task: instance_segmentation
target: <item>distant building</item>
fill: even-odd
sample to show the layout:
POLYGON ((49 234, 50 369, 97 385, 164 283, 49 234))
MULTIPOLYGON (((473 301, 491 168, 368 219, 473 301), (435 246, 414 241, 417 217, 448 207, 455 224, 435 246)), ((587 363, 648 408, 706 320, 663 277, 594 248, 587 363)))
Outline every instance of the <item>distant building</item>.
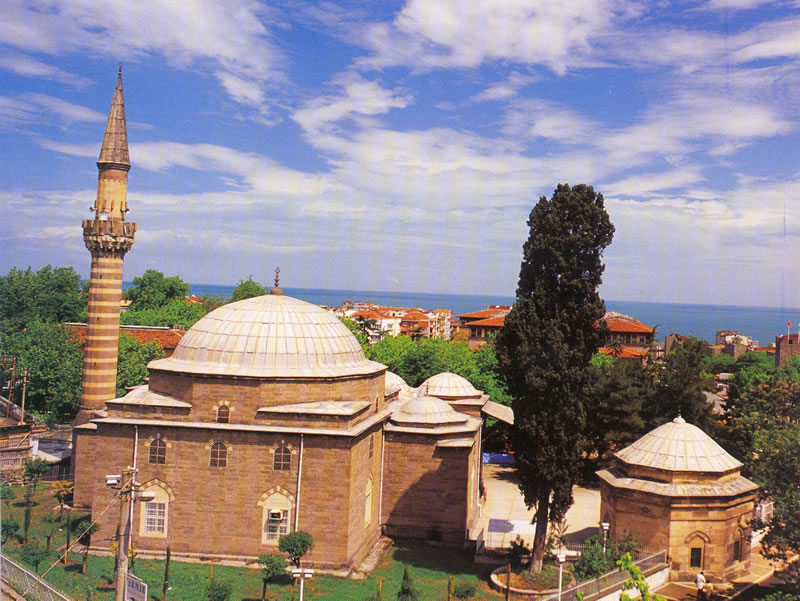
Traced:
MULTIPOLYGON (((140 343, 145 344, 155 341, 164 349, 165 357, 170 357, 185 333, 183 325, 177 324, 171 327, 130 325, 119 325, 119 331, 127 333, 137 339, 140 343)), ((81 342, 85 343, 87 328, 87 324, 83 323, 68 323, 64 325, 71 331, 74 332, 81 342)))
POLYGON ((464 314, 458 316, 461 322, 461 329, 469 332, 468 344, 470 348, 474 349, 479 347, 486 343, 488 337, 497 332, 504 324, 505 316, 511 311, 511 306, 503 305, 490 305, 487 309, 464 314))
POLYGON ((394 317, 384 313, 382 309, 377 308, 369 310, 358 310, 347 317, 357 322, 366 320, 369 340, 370 344, 375 344, 387 336, 395 337, 401 334, 400 325, 401 321, 400 317, 394 317))
POLYGON ((402 316, 400 324, 401 333, 412 338, 430 337, 431 331, 429 317, 419 309, 413 309, 402 316))
POLYGON ((653 341, 653 337, 655 330, 651 327, 629 316, 614 312, 607 312, 602 319, 605 323, 608 329, 608 335, 605 342, 605 346, 609 346, 618 344, 629 347, 634 347, 647 349, 653 341))
POLYGON ((776 367, 781 368, 785 367, 788 359, 800 355, 800 342, 798 334, 776 336, 775 345, 775 363, 776 367))

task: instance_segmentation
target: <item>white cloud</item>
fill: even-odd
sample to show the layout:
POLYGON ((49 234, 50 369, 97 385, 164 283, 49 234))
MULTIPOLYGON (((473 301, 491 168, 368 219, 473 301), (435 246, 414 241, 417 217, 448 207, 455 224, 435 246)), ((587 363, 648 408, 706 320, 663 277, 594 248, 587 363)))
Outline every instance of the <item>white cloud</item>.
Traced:
POLYGON ((18 53, 7 53, 0 56, 0 69, 4 69, 26 77, 49 79, 76 86, 85 86, 92 83, 90 79, 72 74, 53 66, 26 55, 18 53))
POLYGON ((697 167, 693 166, 660 173, 649 173, 630 176, 618 181, 602 186, 603 193, 612 196, 638 196, 651 195, 656 192, 684 187, 705 180, 697 167))
POLYGON ((616 2, 609 0, 552 0, 548 2, 532 3, 527 0, 507 0, 501 3, 490 2, 410 0, 391 23, 374 24, 363 32, 366 46, 374 50, 374 55, 360 60, 360 64, 381 67, 393 65, 409 65, 417 69, 449 67, 475 67, 489 61, 502 60, 519 63, 544 65, 558 73, 564 73, 568 67, 580 64, 590 55, 593 38, 610 29, 616 21, 628 18, 640 11, 639 3, 630 1, 616 2))
POLYGON ((525 75, 513 71, 506 80, 497 83, 490 86, 481 92, 472 96, 470 100, 474 102, 490 101, 495 100, 503 100, 511 98, 517 95, 520 89, 525 86, 540 80, 539 76, 533 75, 525 75))
POLYGON ((6 97, 0 97, 0 125, 11 126, 26 124, 51 124, 56 123, 63 126, 76 122, 85 122, 92 123, 103 122, 107 121, 107 116, 87 107, 68 102, 62 99, 39 93, 25 93, 14 98, 6 97))
POLYGON ((59 54, 88 51, 102 55, 140 57, 155 53, 163 55, 174 67, 185 68, 199 62, 209 61, 218 67, 220 81, 236 101, 262 108, 263 96, 254 90, 264 90, 267 83, 286 81, 282 69, 283 55, 272 40, 267 25, 271 18, 270 9, 252 0, 232 0, 222 3, 211 0, 198 0, 191 2, 175 2, 171 0, 144 0, 133 2, 114 0, 104 3, 101 11, 94 0, 52 0, 45 11, 18 0, 8 0, 4 3, 3 18, 0 22, 0 43, 26 51, 59 54))
POLYGON ((506 114, 503 131, 508 136, 523 136, 529 139, 543 138, 568 143, 579 143, 590 144, 598 129, 598 123, 565 106, 553 102, 536 99, 514 101, 506 114))

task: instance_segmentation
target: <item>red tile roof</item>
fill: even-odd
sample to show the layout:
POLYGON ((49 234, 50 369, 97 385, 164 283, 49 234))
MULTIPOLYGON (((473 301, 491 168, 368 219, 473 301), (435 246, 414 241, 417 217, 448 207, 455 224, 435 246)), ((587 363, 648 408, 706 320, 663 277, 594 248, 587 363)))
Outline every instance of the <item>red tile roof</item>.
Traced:
POLYGON ((475 326, 480 327, 491 327, 498 328, 503 327, 505 318, 505 316, 496 316, 485 319, 471 322, 465 326, 471 327, 475 326))
POLYGON ((501 315, 506 315, 510 310, 510 306, 509 308, 503 307, 498 306, 497 308, 482 310, 474 312, 463 314, 458 315, 459 318, 476 319, 484 319, 501 315))
MULTIPOLYGON (((170 356, 185 333, 184 331, 170 328, 159 327, 133 326, 120 325, 120 331, 125 332, 137 339, 143 345, 155 340, 164 350, 167 357, 170 356)), ((83 343, 85 339, 87 324, 66 324, 66 327, 77 335, 78 339, 83 343)))
POLYGON ((611 332, 620 333, 618 332, 633 333, 653 333, 654 329, 641 322, 634 320, 628 320, 609 318, 604 320, 605 322, 611 332))
POLYGON ((352 314, 351 319, 355 320, 359 318, 376 320, 386 317, 385 315, 377 311, 371 310, 362 310, 352 314))

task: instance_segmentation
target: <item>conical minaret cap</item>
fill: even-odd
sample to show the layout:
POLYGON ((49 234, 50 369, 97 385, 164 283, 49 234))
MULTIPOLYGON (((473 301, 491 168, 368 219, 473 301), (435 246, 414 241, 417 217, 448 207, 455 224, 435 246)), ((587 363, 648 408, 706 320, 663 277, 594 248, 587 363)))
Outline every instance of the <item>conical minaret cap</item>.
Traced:
POLYGON ((109 164, 130 168, 124 99, 122 81, 122 70, 120 66, 116 88, 114 94, 106 128, 103 142, 98 161, 98 166, 109 164))

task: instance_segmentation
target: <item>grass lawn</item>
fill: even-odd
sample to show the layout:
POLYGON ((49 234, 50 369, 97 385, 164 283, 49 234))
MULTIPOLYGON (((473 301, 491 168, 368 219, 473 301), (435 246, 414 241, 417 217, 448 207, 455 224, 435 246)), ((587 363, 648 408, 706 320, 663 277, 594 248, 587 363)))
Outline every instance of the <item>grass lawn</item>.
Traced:
MULTIPOLYGON (((426 546, 421 544, 398 544, 392 548, 372 575, 362 582, 318 574, 306 581, 305 598, 310 601, 361 601, 376 595, 381 581, 384 601, 395 600, 400 587, 404 567, 406 563, 421 601, 441 601, 447 598, 448 577, 452 574, 454 585, 460 582, 473 582, 477 592, 472 601, 491 601, 504 599, 502 595, 489 589, 487 584, 490 567, 473 563, 471 555, 452 549, 426 546)), ((80 575, 81 554, 70 554, 70 565, 56 564, 46 576, 46 580, 76 601, 83 601, 91 590, 91 601, 113 601, 114 591, 106 588, 113 579, 114 562, 111 557, 88 557, 88 575, 80 575)), ((173 560, 170 565, 170 590, 167 594, 167 601, 206 601, 205 589, 210 579, 209 564, 184 563, 173 560)), ((229 601, 260 600, 262 585, 259 570, 214 565, 214 579, 230 582, 234 589, 229 601)), ((36 498, 37 504, 33 509, 28 541, 44 544, 48 526, 41 519, 47 514, 58 513, 57 505, 45 487, 41 487, 36 498)), ((148 584, 148 593, 151 601, 160 601, 164 574, 164 561, 137 559, 132 572, 148 584)), ((287 573, 268 586, 268 598, 277 601, 288 601, 291 597, 291 579, 287 573)), ((23 490, 16 488, 17 496, 11 503, 10 512, 3 505, 3 518, 12 517, 22 525, 24 513, 23 490)), ((39 573, 45 572, 59 555, 55 547, 64 546, 64 532, 55 532, 50 559, 39 565, 39 573)), ((3 548, 3 552, 19 562, 22 528, 17 541, 9 541, 3 548)))

